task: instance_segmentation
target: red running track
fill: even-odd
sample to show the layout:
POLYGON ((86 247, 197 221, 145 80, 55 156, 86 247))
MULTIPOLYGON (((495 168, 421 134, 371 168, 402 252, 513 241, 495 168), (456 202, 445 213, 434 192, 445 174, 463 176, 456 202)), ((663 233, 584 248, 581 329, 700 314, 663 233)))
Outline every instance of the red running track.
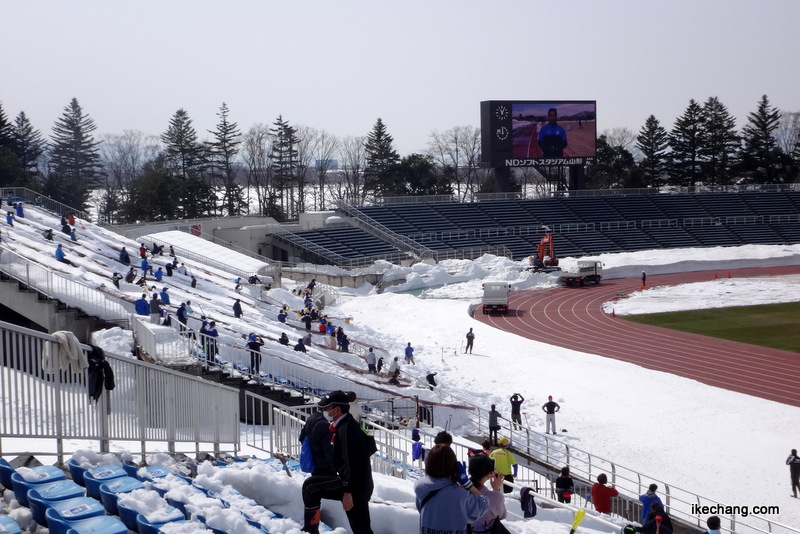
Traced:
MULTIPOLYGON (((630 322, 603 312, 602 303, 616 299, 618 293, 629 293, 640 289, 641 279, 637 278, 603 280, 599 286, 563 287, 547 290, 531 290, 511 293, 508 316, 475 314, 476 319, 500 329, 537 341, 632 363, 640 366, 689 378, 714 386, 794 406, 800 407, 800 354, 630 322)), ((737 269, 729 271, 703 271, 647 276, 648 287, 705 281, 718 277, 772 276, 800 273, 800 266, 737 269)))

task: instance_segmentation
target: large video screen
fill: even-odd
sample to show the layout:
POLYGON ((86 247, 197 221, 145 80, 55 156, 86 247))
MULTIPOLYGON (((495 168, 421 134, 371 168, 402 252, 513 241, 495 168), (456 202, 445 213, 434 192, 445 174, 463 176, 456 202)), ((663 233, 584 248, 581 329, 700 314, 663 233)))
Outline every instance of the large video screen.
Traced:
POLYGON ((564 165, 593 163, 596 153, 596 101, 483 101, 481 105, 482 161, 496 167, 517 167, 531 165, 564 165))

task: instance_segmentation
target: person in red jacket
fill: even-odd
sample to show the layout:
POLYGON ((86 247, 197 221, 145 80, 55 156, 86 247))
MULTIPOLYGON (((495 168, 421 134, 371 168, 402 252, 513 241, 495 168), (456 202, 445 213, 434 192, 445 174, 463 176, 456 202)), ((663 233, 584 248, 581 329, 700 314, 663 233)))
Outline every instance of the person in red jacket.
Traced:
POLYGON ((596 510, 601 513, 611 514, 612 510, 611 503, 611 498, 619 495, 618 491, 615 488, 606 486, 607 480, 607 474, 601 473, 597 478, 597 483, 594 484, 591 489, 591 499, 596 510))

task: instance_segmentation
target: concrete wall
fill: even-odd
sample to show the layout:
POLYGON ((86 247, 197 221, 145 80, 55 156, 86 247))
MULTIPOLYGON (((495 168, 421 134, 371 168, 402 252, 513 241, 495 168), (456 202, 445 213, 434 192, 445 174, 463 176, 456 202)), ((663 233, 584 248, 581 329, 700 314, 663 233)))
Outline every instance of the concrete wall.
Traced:
POLYGON ((62 330, 72 331, 80 341, 84 343, 88 342, 89 336, 94 326, 94 319, 81 314, 76 310, 59 310, 59 302, 54 300, 39 300, 38 292, 32 291, 20 290, 17 281, 3 280, 0 284, 0 299, 6 307, 10 308, 20 315, 42 327, 49 333, 62 330))

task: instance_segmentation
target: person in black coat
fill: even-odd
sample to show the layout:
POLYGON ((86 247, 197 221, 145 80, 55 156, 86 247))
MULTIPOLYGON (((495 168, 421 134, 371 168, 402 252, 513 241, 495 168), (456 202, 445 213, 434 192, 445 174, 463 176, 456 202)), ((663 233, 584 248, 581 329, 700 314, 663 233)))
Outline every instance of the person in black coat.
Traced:
POLYGON ((314 465, 312 476, 335 476, 336 472, 333 460, 333 449, 330 445, 333 434, 329 427, 329 423, 324 416, 322 411, 317 411, 308 418, 299 436, 299 441, 302 443, 307 436, 309 440, 314 465))
POLYGON ((261 357, 260 350, 264 343, 262 337, 253 333, 248 336, 247 347, 250 352, 251 365, 250 368, 252 374, 257 376, 260 372, 261 357))
POLYGON ((798 457, 796 449, 792 449, 790 454, 786 461, 786 465, 788 465, 790 469, 790 476, 793 494, 792 497, 797 498, 798 496, 798 489, 800 489, 800 457, 798 457))
POLYGON ((236 318, 241 318, 243 312, 241 304, 240 299, 236 299, 232 307, 233 312, 236 318))
POLYGON ((119 262, 123 264, 124 265, 130 265, 130 257, 126 249, 123 247, 120 252, 119 255, 119 262))
POLYGON ((670 518, 660 503, 655 501, 651 503, 651 510, 647 516, 647 521, 645 524, 645 528, 650 522, 651 524, 652 532, 647 534, 655 534, 656 528, 656 518, 661 517, 659 533, 671 534, 673 530, 673 526, 670 518), (665 529, 665 526, 669 531, 668 533, 665 529))
POLYGON ((561 503, 571 503, 571 497, 574 492, 574 482, 570 475, 569 467, 563 467, 558 478, 555 480, 555 489, 558 501, 561 503))
POLYGON ((368 443, 369 438, 349 412, 350 408, 348 396, 342 391, 337 390, 322 398, 318 404, 334 422, 330 425, 334 428, 333 447, 333 459, 337 474, 333 476, 311 476, 304 481, 302 493, 305 510, 303 531, 313 534, 319 533, 321 499, 340 500, 346 513, 353 534, 373 534, 368 503, 374 488, 370 458, 375 449, 370 450, 368 443))
POLYGON ((297 343, 294 347, 295 352, 296 351, 305 353, 307 351, 303 338, 299 338, 297 343))

